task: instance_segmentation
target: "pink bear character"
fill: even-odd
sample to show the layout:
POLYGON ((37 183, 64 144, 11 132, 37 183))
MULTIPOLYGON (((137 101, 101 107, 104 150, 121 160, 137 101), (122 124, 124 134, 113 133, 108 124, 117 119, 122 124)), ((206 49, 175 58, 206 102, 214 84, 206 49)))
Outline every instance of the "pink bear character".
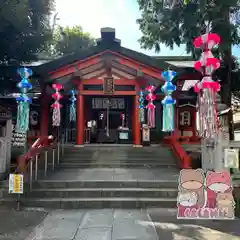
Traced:
POLYGON ((205 207, 211 208, 215 208, 216 206, 216 201, 217 193, 223 193, 232 191, 231 180, 230 173, 227 171, 222 172, 218 172, 208 171, 206 176, 206 180, 207 200, 207 206, 205 207))

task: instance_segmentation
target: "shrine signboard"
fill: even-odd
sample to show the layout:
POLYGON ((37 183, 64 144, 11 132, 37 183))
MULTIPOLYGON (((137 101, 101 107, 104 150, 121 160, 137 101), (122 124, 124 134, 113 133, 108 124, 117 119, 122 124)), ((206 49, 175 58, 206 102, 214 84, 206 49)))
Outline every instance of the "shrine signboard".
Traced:
POLYGON ((109 109, 125 109, 125 102, 124 98, 93 98, 92 101, 92 109, 107 109, 109 106, 109 109))
POLYGON ((104 78, 104 87, 103 85, 104 89, 104 94, 113 94, 114 92, 114 81, 113 77, 108 77, 104 78))

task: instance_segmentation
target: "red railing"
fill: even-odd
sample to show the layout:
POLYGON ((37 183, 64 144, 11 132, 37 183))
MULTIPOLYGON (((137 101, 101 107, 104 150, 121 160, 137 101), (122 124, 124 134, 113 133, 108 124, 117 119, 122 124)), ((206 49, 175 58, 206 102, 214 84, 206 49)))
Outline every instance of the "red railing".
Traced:
POLYGON ((16 172, 23 173, 24 173, 30 159, 34 159, 35 156, 42 153, 45 150, 50 147, 52 147, 56 144, 56 140, 52 137, 54 136, 43 136, 45 137, 40 137, 36 140, 25 154, 19 156, 17 160, 17 167, 16 172))
MULTIPOLYGON (((192 162, 191 158, 185 151, 181 144, 190 143, 195 143, 191 141, 191 138, 193 137, 181 136, 177 137, 171 136, 170 137, 166 137, 164 140, 164 143, 170 145, 174 154, 178 161, 179 166, 182 170, 183 168, 187 169, 192 168, 192 162)), ((196 138, 198 139, 195 138, 195 142, 199 142, 200 139, 196 138)))

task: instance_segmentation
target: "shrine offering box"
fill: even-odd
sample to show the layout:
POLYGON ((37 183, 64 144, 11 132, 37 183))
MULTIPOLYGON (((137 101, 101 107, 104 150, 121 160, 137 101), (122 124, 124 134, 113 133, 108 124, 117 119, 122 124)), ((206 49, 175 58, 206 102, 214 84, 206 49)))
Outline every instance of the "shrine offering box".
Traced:
POLYGON ((129 143, 129 128, 127 128, 119 127, 118 130, 118 143, 122 144, 126 144, 129 143))

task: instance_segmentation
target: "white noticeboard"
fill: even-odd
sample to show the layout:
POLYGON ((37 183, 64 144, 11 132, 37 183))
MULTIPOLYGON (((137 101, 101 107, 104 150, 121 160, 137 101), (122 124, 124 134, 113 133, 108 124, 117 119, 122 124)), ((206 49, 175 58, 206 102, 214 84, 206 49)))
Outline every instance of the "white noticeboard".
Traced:
POLYGON ((142 138, 143 142, 149 142, 150 140, 150 130, 147 124, 146 126, 144 123, 142 130, 142 138))
POLYGON ((9 177, 9 193, 22 194, 23 194, 23 175, 21 174, 10 174, 9 177))
POLYGON ((239 167, 239 150, 237 149, 224 149, 224 167, 227 168, 234 168, 238 169, 239 167))

